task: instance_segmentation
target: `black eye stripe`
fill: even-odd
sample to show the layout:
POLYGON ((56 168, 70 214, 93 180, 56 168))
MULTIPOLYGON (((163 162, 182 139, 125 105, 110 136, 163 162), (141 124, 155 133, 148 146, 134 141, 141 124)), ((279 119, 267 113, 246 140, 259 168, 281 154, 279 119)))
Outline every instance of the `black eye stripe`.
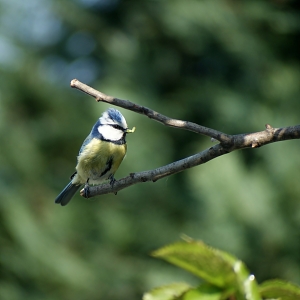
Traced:
POLYGON ((116 129, 123 131, 125 130, 120 126, 116 124, 112 124, 109 126, 111 126, 116 129))

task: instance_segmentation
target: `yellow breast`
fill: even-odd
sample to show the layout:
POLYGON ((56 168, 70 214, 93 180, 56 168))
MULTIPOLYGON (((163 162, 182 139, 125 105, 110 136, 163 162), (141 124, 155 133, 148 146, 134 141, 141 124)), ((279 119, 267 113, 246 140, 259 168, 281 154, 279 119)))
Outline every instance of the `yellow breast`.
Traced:
POLYGON ((110 175, 115 173, 122 161, 126 153, 127 148, 126 144, 118 145, 113 143, 100 140, 94 138, 85 148, 82 152, 78 157, 78 163, 76 167, 77 175, 73 179, 73 183, 79 184, 77 183, 84 184, 89 178, 89 183, 98 184, 102 181, 108 178, 110 175))

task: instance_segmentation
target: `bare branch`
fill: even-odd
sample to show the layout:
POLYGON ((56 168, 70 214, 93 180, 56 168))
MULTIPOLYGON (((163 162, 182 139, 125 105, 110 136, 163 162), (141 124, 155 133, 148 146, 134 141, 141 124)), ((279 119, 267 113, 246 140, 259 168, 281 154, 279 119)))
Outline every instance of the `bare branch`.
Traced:
POLYGON ((231 151, 241 149, 252 147, 250 148, 255 148, 263 146, 267 144, 287 140, 296 139, 300 139, 300 125, 286 127, 284 128, 273 128, 268 124, 266 124, 266 130, 260 132, 245 134, 232 135, 232 141, 233 143, 231 147, 231 151))
MULTIPOLYGON (((231 146, 227 147, 221 144, 218 144, 203 151, 191 156, 156 169, 137 173, 131 173, 130 175, 115 182, 112 188, 110 184, 106 184, 90 187, 90 193, 89 197, 111 193, 116 193, 121 190, 132 185, 139 183, 151 181, 154 182, 165 177, 178 173, 185 170, 205 163, 213 159, 236 150, 260 147, 270 143, 293 139, 300 139, 300 125, 296 126, 294 126, 283 128, 269 128, 264 131, 255 133, 234 135, 232 138, 233 143, 231 146)), ((85 196, 82 189, 81 196, 85 196)))
MULTIPOLYGON (((110 193, 116 193, 121 190, 134 184, 151 181, 154 182, 165 177, 205 163, 215 158, 233 151, 248 148, 255 148, 263 146, 270 143, 300 138, 300 125, 286 127, 284 128, 274 128, 268 124, 265 125, 266 129, 264 131, 246 134, 230 135, 186 121, 172 119, 148 108, 136 104, 129 101, 116 98, 106 95, 82 83, 76 79, 71 81, 71 87, 78 89, 94 97, 98 102, 103 101, 147 116, 150 118, 168 126, 187 130, 213 138, 219 141, 220 143, 196 154, 156 169, 137 173, 132 173, 128 176, 119 180, 114 183, 113 187, 109 184, 104 184, 92 187, 90 189, 89 197, 110 193)), ((83 189, 80 194, 84 196, 83 189)))
MULTIPOLYGON (((156 169, 137 173, 132 173, 128 176, 119 180, 114 183, 113 188, 110 184, 106 184, 90 187, 89 193, 89 197, 110 193, 116 193, 121 190, 132 185, 139 183, 146 182, 150 181, 155 182, 158 180, 171 175, 204 163, 212 159, 225 154, 228 153, 226 149, 221 146, 221 144, 217 144, 217 145, 191 156, 156 169)), ((81 196, 85 196, 83 190, 81 192, 81 196)))

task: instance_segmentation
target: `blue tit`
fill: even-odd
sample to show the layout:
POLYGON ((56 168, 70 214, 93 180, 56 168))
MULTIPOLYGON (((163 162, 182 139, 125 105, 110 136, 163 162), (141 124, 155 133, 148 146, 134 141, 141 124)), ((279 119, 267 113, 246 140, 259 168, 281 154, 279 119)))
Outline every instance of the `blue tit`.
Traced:
POLYGON ((88 184, 99 184, 105 180, 109 179, 112 186, 115 181, 114 175, 121 163, 127 151, 126 138, 126 133, 134 132, 135 128, 131 130, 127 128, 127 124, 123 115, 117 110, 113 108, 110 108, 104 112, 93 127, 90 133, 82 144, 77 160, 76 172, 71 177, 71 181, 56 198, 54 202, 65 206, 69 202, 77 191, 85 184, 85 191, 88 197, 88 184))

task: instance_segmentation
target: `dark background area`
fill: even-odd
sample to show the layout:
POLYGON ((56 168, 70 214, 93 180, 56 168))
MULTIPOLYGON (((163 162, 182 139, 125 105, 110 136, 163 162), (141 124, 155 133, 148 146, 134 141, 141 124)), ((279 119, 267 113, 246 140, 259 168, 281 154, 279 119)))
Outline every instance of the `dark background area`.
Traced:
MULTIPOLYGON (((78 150, 100 114, 110 106, 95 102, 91 97, 70 88, 69 83, 74 77, 109 95, 130 100, 175 118, 187 120, 231 134, 261 131, 267 122, 275 128, 299 124, 300 97, 300 17, 298 1, 229 1, 79 0, 0 0, 0 132, 1 140, 0 165, 0 299, 141 299, 143 292, 160 285, 180 281, 196 284, 196 279, 181 270, 150 257, 150 253, 157 248, 178 240, 183 233, 231 253, 244 260, 259 282, 271 278, 279 277, 300 284, 300 175, 299 144, 297 140, 272 144, 258 149, 235 152, 198 167, 153 183, 138 184, 113 195, 108 195, 86 200, 77 195, 67 207, 55 205, 54 200, 74 171, 78 150)), ((203 150, 212 145, 209 138, 167 127, 135 113, 121 109, 130 128, 136 126, 136 132, 128 137, 128 153, 115 178, 120 178, 130 173, 153 169, 203 150)))

